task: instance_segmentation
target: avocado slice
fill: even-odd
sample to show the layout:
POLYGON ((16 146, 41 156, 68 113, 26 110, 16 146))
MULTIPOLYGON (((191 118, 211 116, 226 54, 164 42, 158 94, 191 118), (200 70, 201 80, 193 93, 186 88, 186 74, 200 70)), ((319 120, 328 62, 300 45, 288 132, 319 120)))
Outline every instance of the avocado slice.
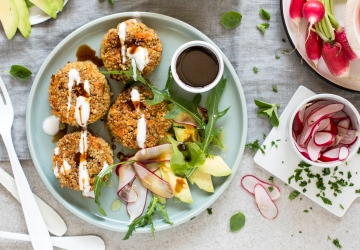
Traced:
POLYGON ((26 2, 23 0, 13 0, 17 9, 19 17, 18 29, 19 29, 22 35, 26 38, 27 38, 30 36, 31 32, 31 26, 30 22, 29 11, 26 2))
POLYGON ((213 183, 212 182, 211 176, 210 174, 201 172, 198 169, 194 171, 194 172, 188 179, 192 185, 194 183, 201 189, 207 192, 213 193, 214 191, 213 183))
POLYGON ((53 18, 56 19, 57 15, 56 6, 55 8, 54 0, 31 0, 31 2, 43 11, 48 15, 53 18))
POLYGON ((178 142, 192 142, 199 141, 199 135, 197 130, 194 126, 173 122, 173 127, 176 138, 178 142))
POLYGON ((189 186, 186 179, 177 176, 172 172, 171 167, 169 162, 163 162, 159 164, 160 169, 162 178, 170 184, 174 191, 174 196, 181 200, 182 202, 189 203, 193 203, 193 200, 190 191, 189 186))
POLYGON ((227 176, 231 174, 232 172, 232 170, 231 170, 220 156, 215 156, 211 157, 208 157, 203 165, 198 168, 199 171, 201 172, 210 174, 210 175, 219 177, 222 176, 227 176))
POLYGON ((6 36, 10 41, 15 34, 16 33, 19 21, 19 17, 17 9, 15 4, 13 0, 0 0, 0 20, 4 29, 6 36))
POLYGON ((58 11, 62 11, 63 10, 63 6, 64 4, 63 0, 54 0, 54 2, 55 6, 58 11))

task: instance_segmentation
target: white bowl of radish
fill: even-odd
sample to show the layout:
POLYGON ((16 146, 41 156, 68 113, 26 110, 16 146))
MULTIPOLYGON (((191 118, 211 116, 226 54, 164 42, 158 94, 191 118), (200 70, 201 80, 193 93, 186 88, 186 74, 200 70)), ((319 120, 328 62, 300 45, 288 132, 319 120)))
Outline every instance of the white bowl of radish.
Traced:
POLYGON ((334 167, 347 161, 356 153, 360 145, 360 141, 358 138, 358 132, 360 128, 360 118, 359 113, 355 107, 348 101, 340 96, 329 94, 318 94, 303 101, 294 111, 290 117, 288 127, 288 133, 293 151, 305 162, 314 166, 326 168, 334 167))

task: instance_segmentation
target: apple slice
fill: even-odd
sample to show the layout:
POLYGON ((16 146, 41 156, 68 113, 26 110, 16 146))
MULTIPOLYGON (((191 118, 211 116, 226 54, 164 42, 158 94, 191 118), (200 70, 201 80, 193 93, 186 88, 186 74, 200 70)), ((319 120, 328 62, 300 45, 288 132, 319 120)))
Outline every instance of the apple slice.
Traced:
MULTIPOLYGON (((48 15, 53 18, 56 19, 57 15, 57 10, 54 3, 54 0, 31 0, 31 2, 43 11, 48 15)), ((9 0, 4 0, 7 1, 9 0)))
POLYGON ((0 0, 0 20, 2 24, 3 28, 8 39, 11 40, 12 38, 15 34, 16 33, 19 21, 19 15, 14 1, 12 0, 0 0))

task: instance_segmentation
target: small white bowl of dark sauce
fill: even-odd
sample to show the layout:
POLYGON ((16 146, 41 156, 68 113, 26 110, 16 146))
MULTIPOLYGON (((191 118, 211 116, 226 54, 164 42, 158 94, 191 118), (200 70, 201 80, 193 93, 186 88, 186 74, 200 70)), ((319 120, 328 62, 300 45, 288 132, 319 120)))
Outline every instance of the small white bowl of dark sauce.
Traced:
POLYGON ((196 93, 202 93, 211 90, 221 80, 224 69, 224 62, 220 50, 211 44, 203 41, 191 41, 184 44, 177 49, 172 58, 171 65, 171 69, 173 77, 177 84, 183 89, 189 92, 196 93))

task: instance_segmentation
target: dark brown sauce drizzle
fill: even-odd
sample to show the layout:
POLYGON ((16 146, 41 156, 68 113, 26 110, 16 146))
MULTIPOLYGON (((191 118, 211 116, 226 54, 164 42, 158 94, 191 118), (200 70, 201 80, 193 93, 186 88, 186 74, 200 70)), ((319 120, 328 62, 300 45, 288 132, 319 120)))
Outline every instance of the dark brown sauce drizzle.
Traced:
POLYGON ((214 81, 219 71, 219 63, 215 54, 209 50, 203 47, 198 46, 194 46, 187 49, 182 52, 179 56, 176 63, 176 71, 181 81, 188 85, 192 87, 203 87, 209 84, 214 81))
POLYGON ((72 90, 76 95, 77 96, 82 96, 86 98, 89 98, 90 97, 89 93, 85 90, 84 83, 78 83, 80 84, 75 84, 72 89, 72 90))
POLYGON ((103 66, 103 64, 102 60, 98 57, 96 55, 96 51, 91 48, 91 47, 85 44, 82 45, 78 47, 80 48, 77 49, 76 56, 78 61, 91 61, 96 65, 99 67, 103 66))

